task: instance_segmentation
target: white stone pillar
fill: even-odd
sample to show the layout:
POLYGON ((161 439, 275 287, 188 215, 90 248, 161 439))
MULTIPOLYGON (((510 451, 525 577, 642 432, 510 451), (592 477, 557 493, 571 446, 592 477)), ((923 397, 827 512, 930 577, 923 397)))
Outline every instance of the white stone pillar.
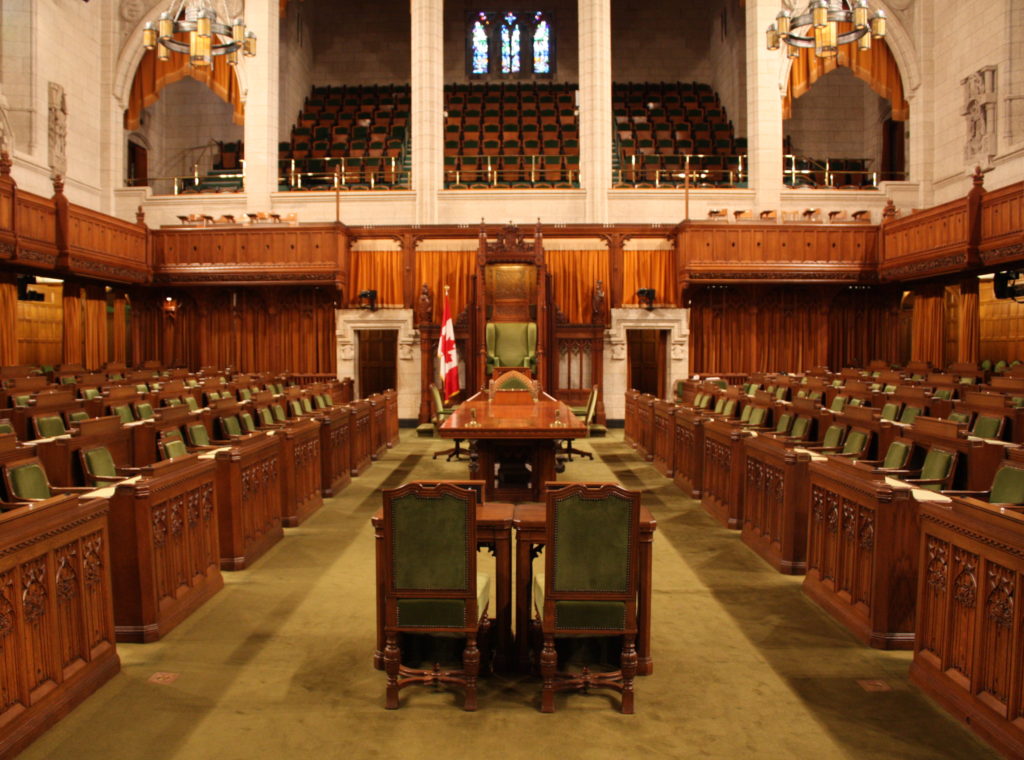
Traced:
MULTIPOLYGON (((254 57, 243 58, 245 98, 244 150, 245 166, 245 189, 247 197, 247 212, 271 211, 271 193, 277 190, 278 178, 277 160, 279 133, 279 66, 280 44, 279 38, 280 8, 278 0, 246 0, 244 17, 247 25, 257 36, 257 51, 254 57)), ((216 65, 226 65, 219 59, 216 65)))
POLYGON ((611 187, 612 159, 612 130, 611 15, 610 0, 579 0, 579 108, 581 185, 586 191, 586 223, 604 223, 608 221, 608 193, 611 187))
POLYGON ((443 0, 411 0, 411 119, 412 187, 416 194, 416 223, 431 224, 438 222, 437 194, 443 187, 443 138, 444 116, 443 112, 444 48, 443 0))
POLYGON ((781 73, 785 64, 784 50, 769 51, 766 46, 765 33, 782 6, 778 0, 746 0, 746 57, 748 165, 749 187, 755 191, 756 211, 779 208, 783 186, 782 181, 783 147, 782 98, 784 92, 780 90, 781 73))

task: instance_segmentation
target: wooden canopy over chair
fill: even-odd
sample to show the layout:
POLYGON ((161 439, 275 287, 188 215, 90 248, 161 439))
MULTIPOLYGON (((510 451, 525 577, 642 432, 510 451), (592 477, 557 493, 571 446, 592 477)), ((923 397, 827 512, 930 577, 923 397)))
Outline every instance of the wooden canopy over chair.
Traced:
POLYGON ((477 708, 477 678, 481 665, 480 640, 485 641, 489 627, 487 608, 490 591, 490 575, 478 574, 476 565, 477 547, 476 525, 477 491, 444 483, 433 485, 414 482, 384 493, 383 524, 384 560, 378 571, 384 576, 380 585, 384 589, 385 631, 384 667, 387 674, 386 708, 399 708, 399 690, 413 684, 427 684, 438 687, 444 684, 461 685, 465 691, 464 709, 471 711, 477 708), (465 638, 461 669, 444 669, 437 662, 430 668, 411 667, 402 663, 401 637, 403 633, 465 638))
POLYGON ((547 532, 544 573, 534 577, 534 594, 543 644, 540 655, 540 668, 543 680, 541 712, 554 712, 554 692, 564 690, 585 691, 591 688, 610 688, 621 693, 621 712, 629 714, 634 712, 633 684, 637 669, 636 647, 640 495, 616 485, 574 483, 546 491, 547 532), (556 637, 622 636, 622 649, 618 669, 607 672, 592 672, 587 665, 578 673, 559 671, 555 646, 556 637))

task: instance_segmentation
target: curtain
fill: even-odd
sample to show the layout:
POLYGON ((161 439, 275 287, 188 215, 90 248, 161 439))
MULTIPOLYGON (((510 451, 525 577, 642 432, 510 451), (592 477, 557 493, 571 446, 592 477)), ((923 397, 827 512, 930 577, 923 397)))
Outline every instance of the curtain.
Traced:
POLYGON ((365 290, 377 290, 376 302, 378 307, 391 307, 400 308, 404 306, 403 289, 403 251, 352 251, 350 261, 350 305, 356 306, 360 305, 359 293, 365 290))
POLYGON ((64 337, 63 346, 63 363, 73 365, 84 365, 83 345, 82 306, 81 288, 78 284, 65 282, 63 290, 63 318, 64 326, 63 333, 64 337))
POLYGON ((961 281, 959 289, 959 309, 957 362, 976 364, 980 361, 980 322, 979 299, 979 283, 976 277, 961 281))
POLYGON ((915 288, 912 318, 911 360, 929 362, 936 368, 942 368, 945 336, 944 309, 944 289, 940 284, 915 288))
POLYGON ((84 350, 83 363, 86 368, 92 370, 99 370, 108 362, 107 315, 106 293, 103 286, 96 286, 90 285, 85 288, 86 298, 84 304, 84 350))
MULTIPOLYGON (((130 90, 128 107, 125 116, 125 129, 131 130, 138 129, 142 110, 156 102, 161 89, 188 76, 206 84, 216 95, 233 106, 233 123, 244 124, 244 104, 234 69, 221 57, 215 58, 213 67, 195 68, 191 66, 187 55, 172 54, 166 62, 158 61, 155 50, 147 50, 140 61, 130 90)), ((187 36, 178 35, 180 39, 187 43, 187 36)))
POLYGON ((16 275, 12 273, 0 273, 0 365, 5 366, 19 365, 19 347, 16 327, 17 323, 17 294, 16 275))
POLYGON ((866 367, 872 360, 879 359, 891 364, 899 363, 899 306, 902 293, 899 288, 845 290, 838 295, 832 303, 829 312, 828 365, 834 372, 844 367, 866 367))
MULTIPOLYGON (((813 48, 800 48, 800 56, 792 61, 787 92, 783 100, 783 118, 788 119, 791 115, 792 100, 806 93, 819 78, 841 66, 849 67, 857 77, 868 83, 875 92, 889 100, 892 108, 892 119, 896 121, 906 121, 909 115, 909 107, 905 99, 899 68, 883 38, 882 40, 872 40, 872 48, 862 52, 855 43, 840 46, 837 56, 822 59, 815 55, 813 48)), ((840 23, 839 34, 852 30, 852 24, 840 23)))
POLYGON ((623 288, 622 305, 639 305, 639 300, 636 295, 637 290, 643 288, 652 288, 656 290, 655 306, 673 306, 677 304, 675 293, 674 250, 624 250, 623 255, 623 288))
POLYGON ((444 285, 449 285, 449 297, 453 320, 457 320, 459 315, 466 307, 471 297, 470 278, 475 272, 477 250, 465 250, 463 251, 420 251, 416 252, 415 281, 417 297, 423 284, 427 284, 431 291, 433 312, 432 323, 439 324, 442 318, 444 285))
POLYGON ((126 301, 124 293, 116 292, 113 299, 113 310, 111 344, 112 345, 111 360, 115 362, 126 362, 127 355, 126 318, 126 301))
POLYGON ((609 271, 609 255, 606 249, 596 250, 545 250, 545 258, 552 285, 552 296, 555 304, 571 324, 591 324, 593 317, 593 291, 598 280, 602 281, 605 294, 610 290, 609 271))

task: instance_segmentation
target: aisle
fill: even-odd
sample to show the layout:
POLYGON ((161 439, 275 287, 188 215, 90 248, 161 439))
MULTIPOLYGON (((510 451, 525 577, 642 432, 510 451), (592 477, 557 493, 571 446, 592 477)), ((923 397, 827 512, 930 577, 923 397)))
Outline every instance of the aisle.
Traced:
POLYGON ((906 682, 910 654, 880 652, 863 647, 801 595, 798 579, 778 575, 740 543, 737 533, 724 530, 623 444, 620 432, 581 444, 596 452, 595 462, 573 461, 563 479, 620 480, 626 487, 651 489, 643 496, 660 523, 654 546, 653 646, 655 675, 637 680, 636 716, 620 716, 607 695, 562 696, 554 716, 536 712, 538 682, 530 677, 485 679, 481 684, 479 712, 464 713, 459 696, 420 688, 404 690, 402 710, 383 710, 384 674, 373 669, 373 536, 368 520, 380 503, 379 490, 416 478, 466 477, 466 465, 430 460, 430 451, 443 445, 404 429, 402 442, 299 529, 287 529, 285 539, 247 571, 225 574, 226 588, 160 643, 119 646, 123 672, 21 755, 25 760, 179 760, 282 758, 453 757, 726 758, 997 758, 906 682), (883 680, 891 691, 864 691, 857 680, 883 680))

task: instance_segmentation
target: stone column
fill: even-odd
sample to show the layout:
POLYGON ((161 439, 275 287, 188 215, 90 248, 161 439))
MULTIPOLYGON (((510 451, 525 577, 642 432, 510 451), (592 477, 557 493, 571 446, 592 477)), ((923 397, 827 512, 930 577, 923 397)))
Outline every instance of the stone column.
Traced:
POLYGON ((771 51, 766 48, 765 32, 782 7, 778 0, 746 0, 746 56, 748 167, 749 187, 755 191, 755 212, 780 208, 782 188, 783 139, 781 74, 785 69, 785 50, 771 51))
MULTIPOLYGON (((247 212, 271 211, 271 193, 277 191, 277 147, 279 139, 279 41, 280 7, 277 0, 248 0, 245 5, 245 19, 247 26, 257 35, 257 48, 255 57, 241 57, 245 80, 239 83, 245 90, 244 156, 245 162, 245 189, 247 197, 247 212)), ((226 65, 219 59, 215 65, 226 65)))
POLYGON ((443 0, 411 0, 411 115, 412 187, 416 194, 416 223, 431 224, 438 222, 437 192, 443 188, 443 138, 444 116, 443 112, 444 48, 443 0))
POLYGON ((608 221, 608 192, 611 187, 612 160, 611 153, 612 144, 611 15, 610 0, 580 0, 579 5, 579 108, 581 185, 586 191, 585 221, 591 223, 604 223, 608 221))

